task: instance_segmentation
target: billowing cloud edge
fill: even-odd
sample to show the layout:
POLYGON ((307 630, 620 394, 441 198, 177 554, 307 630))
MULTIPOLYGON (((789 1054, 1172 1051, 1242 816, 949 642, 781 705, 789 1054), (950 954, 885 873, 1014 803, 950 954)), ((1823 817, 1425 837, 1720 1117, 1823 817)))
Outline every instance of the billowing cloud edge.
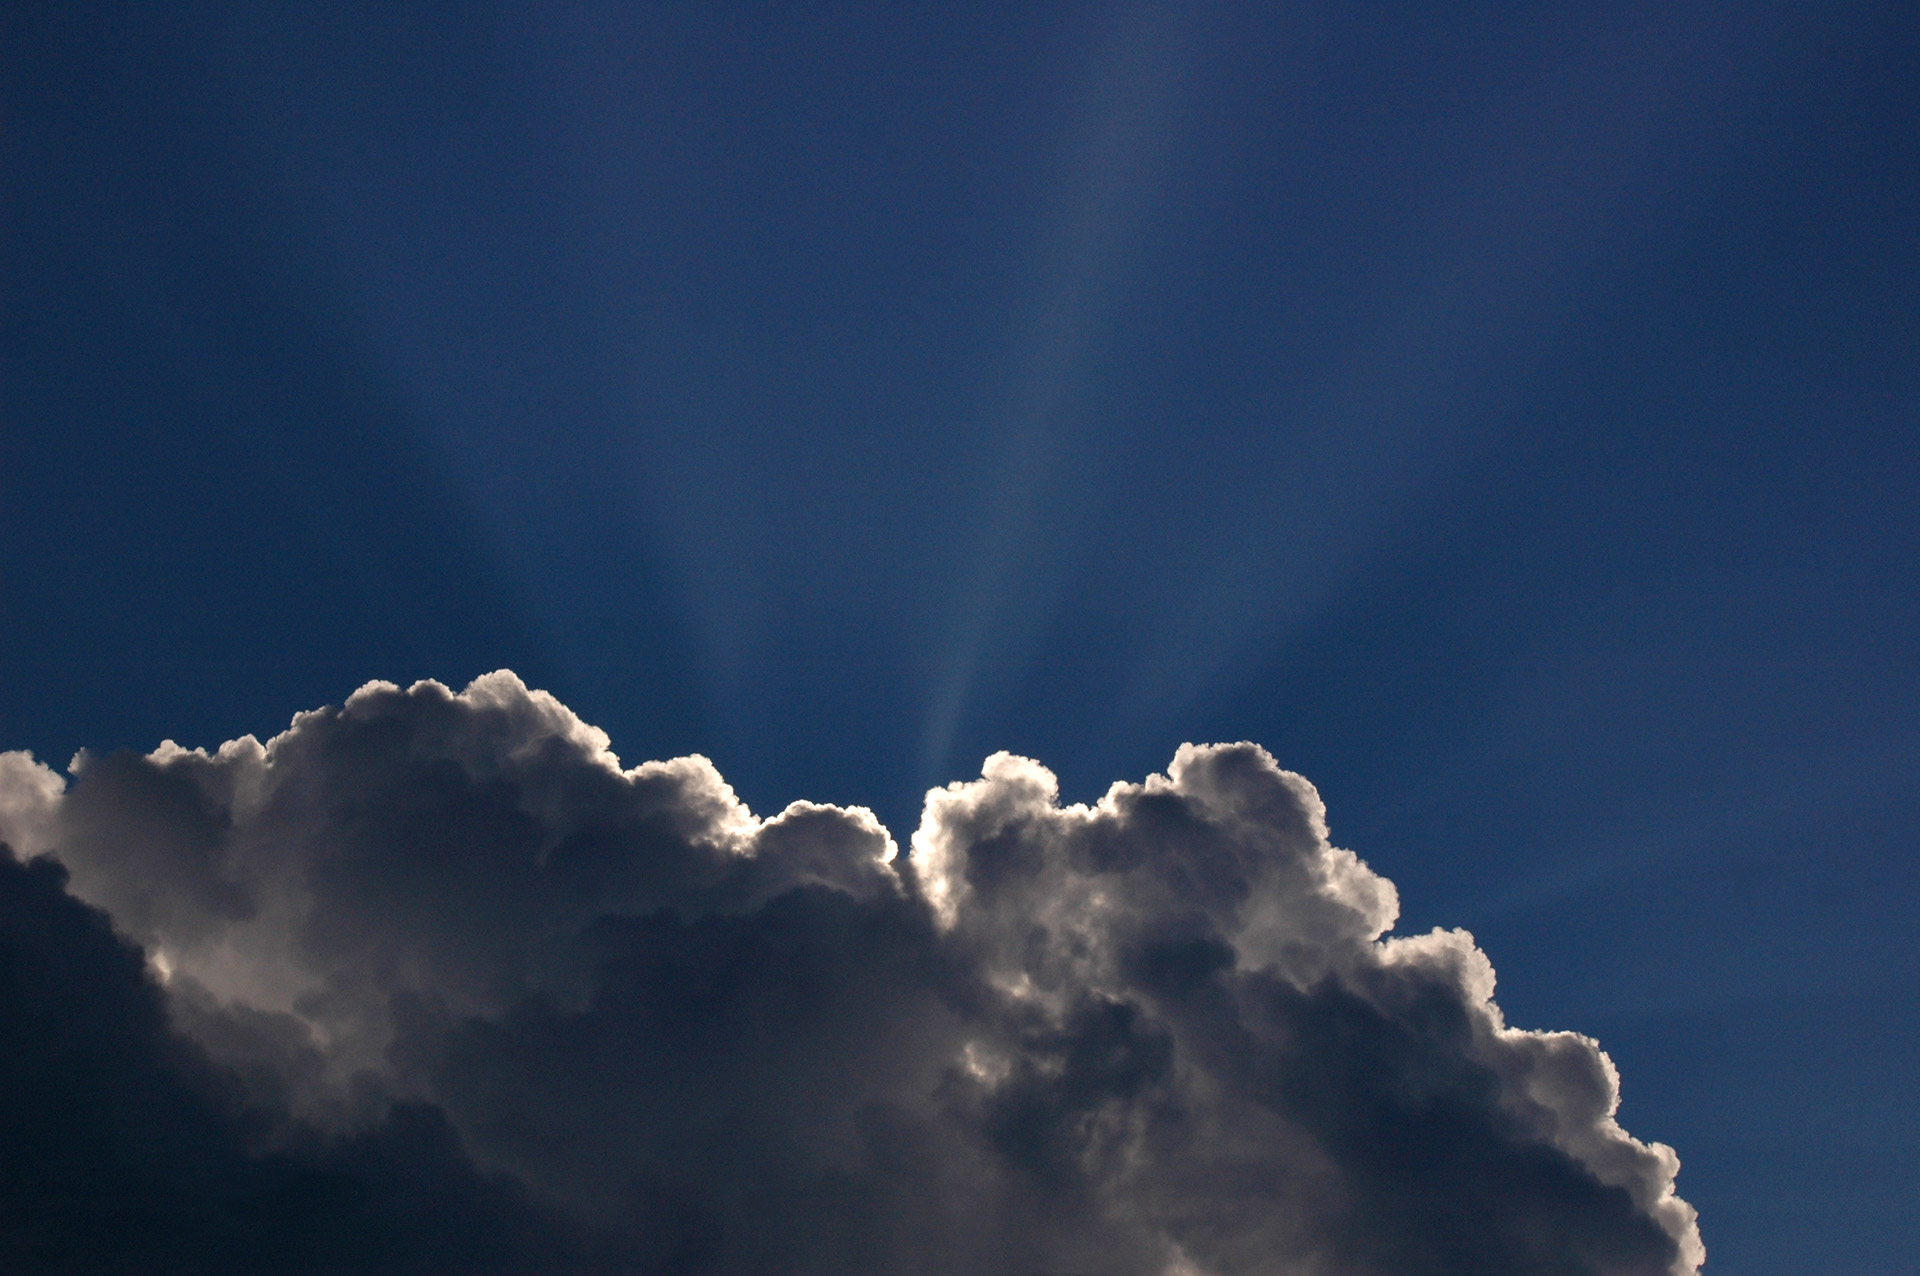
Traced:
MULTIPOLYGON (((1392 884, 1330 841, 1318 792, 1254 744, 1181 746, 1166 773, 1114 786, 1095 804, 1060 805, 1056 778, 1040 763, 1001 752, 977 778, 931 791, 906 859, 870 810, 803 802, 761 819, 699 755, 623 768, 606 734, 504 670, 454 692, 438 682, 367 684, 340 706, 301 714, 274 739, 73 760, 71 784, 23 752, 0 754, 0 836, 21 858, 56 858, 76 895, 143 949, 178 1030, 305 1128, 361 1128, 397 1103, 435 1104, 480 1162, 590 1216, 621 1210, 573 1185, 609 1168, 651 1175, 614 1154, 569 1165, 515 1143, 447 1061, 492 1059, 469 1042, 518 1027, 531 1007, 616 1031, 657 1023, 613 1013, 605 934, 639 918, 681 918, 676 944, 703 925, 749 931, 775 914, 897 919, 885 960, 935 970, 893 990, 899 1020, 926 1020, 897 1076, 841 1096, 796 1124, 824 1129, 880 1104, 918 1120, 957 1168, 1071 1189, 1078 1213, 1064 1226, 1009 1230, 1007 1253, 1094 1258, 1132 1271, 1255 1272, 1276 1253, 1294 1270, 1367 1271, 1420 1244, 1500 1256, 1512 1271, 1552 1256, 1522 1234, 1562 1226, 1583 1270, 1696 1272, 1705 1258, 1693 1209, 1674 1193, 1677 1155, 1620 1128, 1618 1070, 1590 1037, 1510 1028, 1495 1003, 1493 966, 1464 930, 1390 937, 1399 904, 1392 884), (1402 1184, 1368 1140, 1453 1164, 1420 1123, 1460 1126, 1479 1166, 1515 1210, 1512 1236, 1369 1237, 1368 1229, 1447 1199, 1452 1184, 1402 1184), (1372 1035, 1345 1079, 1318 1076, 1314 1032, 1372 1035), (1227 1199, 1218 1176, 1236 1165, 1269 1175, 1272 1199, 1227 1199), (1234 1123, 1267 1129, 1275 1143, 1216 1156, 1205 1142, 1234 1123), (1529 1173, 1559 1194, 1531 1202, 1529 1173), (1596 1225, 1566 1203, 1591 1198, 1596 1225)), ((645 1100, 614 1086, 601 1099, 638 1130, 645 1100)), ((552 1098, 537 1063, 505 1089, 552 1098)), ((760 1042, 771 1054, 799 1051, 804 1023, 760 1042)), ((811 1191, 768 1169, 769 1191, 811 1191)), ((722 1120, 706 1137, 753 1143, 722 1120)))

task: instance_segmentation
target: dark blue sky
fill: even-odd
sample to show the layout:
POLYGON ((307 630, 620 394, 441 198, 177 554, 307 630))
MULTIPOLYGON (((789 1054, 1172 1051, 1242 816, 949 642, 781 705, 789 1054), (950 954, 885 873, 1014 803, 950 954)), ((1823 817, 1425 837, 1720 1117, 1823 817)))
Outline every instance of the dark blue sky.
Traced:
POLYGON ((606 729, 626 761, 703 751, 758 811, 798 798, 872 805, 904 840, 928 785, 966 777, 996 748, 1042 758, 1076 800, 1163 766, 1182 740, 1255 739, 1322 788, 1335 834, 1400 886, 1404 929, 1468 925, 1495 961, 1511 1021, 1594 1033, 1622 1065, 1629 1127, 1678 1147, 1716 1272, 1891 1274, 1920 1249, 1915 924, 1920 885, 1920 19, 1907 4, 863 7, 239 5, 14 7, 4 19, 4 293, 0 295, 0 744, 61 762, 76 749, 263 736, 372 678, 454 683, 505 665, 606 729))

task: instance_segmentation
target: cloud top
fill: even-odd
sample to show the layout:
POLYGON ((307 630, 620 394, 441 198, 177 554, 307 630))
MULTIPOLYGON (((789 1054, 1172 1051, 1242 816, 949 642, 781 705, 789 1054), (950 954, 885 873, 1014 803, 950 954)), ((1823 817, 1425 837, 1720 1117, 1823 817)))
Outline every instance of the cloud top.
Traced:
MULTIPOLYGON (((131 1266, 167 1270, 166 1245, 217 1230, 239 1269, 313 1270, 347 1255, 365 1270, 410 1270, 459 1219, 485 1214, 493 1240, 470 1270, 953 1273, 1583 1273, 1658 1276, 1696 1272, 1704 1258, 1692 1209, 1674 1195, 1675 1154, 1620 1129, 1614 1067, 1590 1038, 1508 1028, 1493 1000, 1493 968, 1464 931, 1388 937, 1399 906, 1392 885, 1330 840, 1318 793, 1253 744, 1182 746, 1166 773, 1069 807, 1039 762, 996 753, 977 779, 932 791, 906 857, 869 811, 803 802, 757 818, 700 756, 623 768, 605 735, 503 671, 467 687, 373 683, 268 741, 75 759, 72 784, 22 754, 0 755, 0 833, 21 859, 3 863, 5 1014, 108 1024, 124 1063, 76 1083, 108 1097, 138 1082, 167 1129, 101 1116, 69 1135, 95 1173, 93 1211, 148 1210, 174 1221, 131 1266), (337 1186, 336 1198, 289 1188, 305 1175, 337 1186)), ((55 1216, 15 1257, 52 1271, 64 1241, 55 1216)), ((25 1111, 50 1081, 27 1077, 0 1104, 25 1111)), ((11 1178, 0 1189, 8 1218, 24 1208, 11 1178)), ((51 1157, 62 1130, 18 1154, 51 1157)))

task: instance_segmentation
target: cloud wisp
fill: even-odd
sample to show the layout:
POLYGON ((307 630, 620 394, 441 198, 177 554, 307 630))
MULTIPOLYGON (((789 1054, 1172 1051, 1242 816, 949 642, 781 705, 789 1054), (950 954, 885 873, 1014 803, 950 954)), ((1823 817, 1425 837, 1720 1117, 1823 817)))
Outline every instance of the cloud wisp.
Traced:
POLYGON ((1033 760, 995 754, 976 780, 931 791, 907 855, 867 810, 798 802, 770 820, 753 816, 703 757, 622 767, 603 734, 505 671, 465 689, 374 683, 269 741, 76 759, 71 784, 21 753, 1 755, 0 1013, 10 1048, 0 1076, 0 1253, 8 1270, 1001 1273, 1583 1273, 1648 1276, 1696 1272, 1704 1258, 1692 1209, 1674 1194, 1675 1154, 1620 1129, 1614 1068, 1590 1038, 1507 1028, 1494 1001, 1492 967, 1464 931, 1386 938, 1398 910, 1393 885, 1329 841, 1318 794, 1254 745, 1182 746, 1165 775, 1114 785, 1097 804, 1061 806, 1052 774, 1033 760))

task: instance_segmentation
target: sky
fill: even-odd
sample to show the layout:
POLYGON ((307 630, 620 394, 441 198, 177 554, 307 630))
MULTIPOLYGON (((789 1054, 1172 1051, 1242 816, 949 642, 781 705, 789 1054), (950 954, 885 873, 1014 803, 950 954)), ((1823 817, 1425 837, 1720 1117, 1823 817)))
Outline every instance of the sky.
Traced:
MULTIPOLYGON (((1620 1073, 1620 1126, 1676 1151, 1712 1273, 1895 1273, 1917 1248, 1920 871, 1920 17, 1900 3, 1632 5, 466 6, 14 5, 0 22, 0 726, 1 823, 54 859, 6 874, 9 953, 45 952, 67 1003, 99 998, 140 1068, 74 1081, 84 1095, 162 1094, 171 1126, 18 1134, 147 1167, 153 1217, 212 1217, 196 1198, 274 1200, 246 1262, 320 1271, 294 1238, 324 1231, 294 1170, 363 1184, 431 1160, 446 1204, 380 1234, 392 1271, 472 1212, 516 1221, 519 1271, 927 1264, 901 1205, 883 1236, 791 1222, 781 1254, 729 1250, 706 1196, 597 1199, 592 1157, 565 1163, 496 1121, 499 1103, 589 1092, 529 1005, 605 1034, 684 1031, 649 961, 720 970, 794 929, 842 990, 865 959, 908 972, 871 994, 905 1086, 975 1031, 953 1104, 865 1091, 985 1202, 1019 1171, 1064 1184, 1057 1139, 1099 1101, 1132 1112, 1188 1075, 1258 1108, 1221 1035, 1276 1022, 1381 1086, 1403 1064, 1509 1093, 1540 1036, 1501 1037, 1470 967, 1489 959, 1506 1024, 1596 1037, 1620 1073), (552 948, 587 913, 512 909, 464 878, 434 888, 471 905, 446 931, 528 935, 511 960, 458 940, 410 984, 358 948, 351 980, 322 931, 438 933, 407 867, 341 878, 325 925, 286 881, 463 828, 478 846, 509 825, 544 857, 576 835, 690 866, 669 886, 573 888, 628 931, 552 948), (1168 863, 1236 863, 1263 922, 1087 850, 1162 829, 1168 863), (1070 978, 1001 934, 1064 903, 1108 963, 1070 978), (1357 910, 1291 968, 1265 948, 1310 880, 1357 910), (697 753, 753 813, 754 825, 687 771, 633 816, 606 776, 697 753), (1109 997, 1059 1003, 1048 1036, 999 1001, 1014 969, 1109 997), (1147 912, 1184 937, 1219 1005, 1135 952, 1147 912), (1101 1032, 1121 1034, 1139 1075, 1055 1094, 1101 1032), (1465 949, 1377 945, 1372 880, 1398 891, 1396 937, 1464 927, 1465 949), (1401 983, 1459 1007, 1458 1038, 1402 1015, 1401 983), (296 728, 267 764, 227 740, 274 737, 374 680, 395 684, 296 728), (766 879, 703 877, 707 844, 746 847, 766 879), (1277 838, 1305 868, 1283 882, 1238 857, 1277 838), (1341 1056, 1373 1014, 1410 1053, 1341 1056), (556 795, 509 817, 486 784, 556 795), (275 917, 308 938, 297 952, 250 938, 275 917), (368 722, 423 735, 403 766, 368 722), (439 996, 440 1028, 380 1017, 439 996), (326 1037, 319 1064, 285 1044, 288 1025, 326 1037), (1222 814, 1257 791, 1267 833, 1222 814), (953 918, 937 907, 946 878, 974 883, 953 918), (1183 744, 1239 741, 1266 753, 1177 754, 1183 744), (1111 871, 1124 919, 1088 902, 1111 871), (236 1133, 235 1103, 279 1132, 236 1133)), ((1141 1184, 1073 1178, 1076 1205, 1025 1221, 1001 1196, 1002 1244, 948 1268, 1256 1272, 1260 1254, 1316 1253, 1327 1271, 1642 1271, 1652 1233, 1571 1229, 1587 1250, 1499 1257, 1427 1236, 1373 1250, 1302 1220, 1407 1214, 1367 1136, 1294 1060, 1278 1111, 1353 1186, 1347 1214, 1285 1193, 1243 1216, 1189 1143, 1161 1143, 1141 1184), (1161 1229, 1143 1241, 1085 1221, 1122 1198, 1161 1229)), ((798 1101, 713 1135, 796 1220, 823 1189, 780 1158, 846 1113, 798 1101)), ((1455 1115, 1518 1158, 1601 1156, 1494 1120, 1481 1095, 1455 1115)), ((766 1038, 804 1071, 821 1025, 850 1023, 825 1009, 766 1038)), ((54 1269, 80 1233, 50 1222, 17 1249, 54 1269)), ((0 1227, 28 1237, 21 1187, 9 1179, 0 1227)), ((604 1110, 632 1115, 648 1101, 613 1086, 604 1110)))

